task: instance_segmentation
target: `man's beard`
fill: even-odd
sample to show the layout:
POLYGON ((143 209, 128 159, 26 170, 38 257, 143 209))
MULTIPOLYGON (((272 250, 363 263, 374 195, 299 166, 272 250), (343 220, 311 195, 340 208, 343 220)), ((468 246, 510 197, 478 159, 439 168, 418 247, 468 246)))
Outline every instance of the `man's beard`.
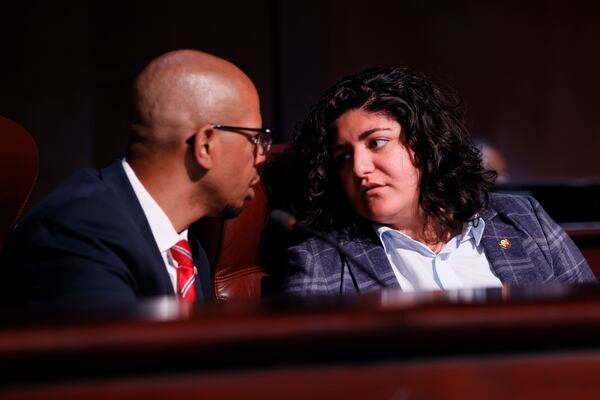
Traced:
POLYGON ((226 205, 223 210, 222 213, 222 218, 227 219, 235 218, 236 217, 242 212, 242 208, 230 205, 226 205))

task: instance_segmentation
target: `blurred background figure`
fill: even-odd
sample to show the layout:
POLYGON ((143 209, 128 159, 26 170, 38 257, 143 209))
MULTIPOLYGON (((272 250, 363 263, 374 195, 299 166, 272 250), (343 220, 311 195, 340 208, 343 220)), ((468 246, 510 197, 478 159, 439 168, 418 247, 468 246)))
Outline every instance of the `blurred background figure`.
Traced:
POLYGON ((509 168, 505 158, 499 150, 487 141, 478 137, 473 138, 474 143, 481 153, 482 163, 486 170, 491 170, 497 172, 497 177, 494 183, 498 184, 507 183, 510 178, 509 168))

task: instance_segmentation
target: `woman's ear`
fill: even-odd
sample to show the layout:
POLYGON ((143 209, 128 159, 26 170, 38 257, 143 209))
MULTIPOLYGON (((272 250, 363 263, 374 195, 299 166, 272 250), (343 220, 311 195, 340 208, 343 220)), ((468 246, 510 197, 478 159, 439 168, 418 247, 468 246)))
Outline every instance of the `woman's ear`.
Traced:
POLYGON ((192 146, 194 159, 198 164, 206 170, 209 170, 214 164, 214 160, 215 150, 218 145, 214 130, 211 125, 206 125, 197 130, 192 141, 194 141, 192 146))

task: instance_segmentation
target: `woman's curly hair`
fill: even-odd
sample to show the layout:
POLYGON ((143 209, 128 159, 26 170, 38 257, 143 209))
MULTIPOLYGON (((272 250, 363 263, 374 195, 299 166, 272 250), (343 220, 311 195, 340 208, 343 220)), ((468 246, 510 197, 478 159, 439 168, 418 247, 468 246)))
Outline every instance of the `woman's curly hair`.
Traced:
POLYGON ((358 234, 363 222, 353 209, 341 186, 339 168, 332 156, 330 148, 335 136, 335 121, 348 110, 359 109, 374 113, 382 113, 396 120, 402 127, 403 141, 414 153, 416 166, 420 171, 420 186, 419 202, 427 217, 437 221, 443 235, 450 232, 459 224, 470 220, 479 212, 487 207, 489 191, 495 177, 495 172, 485 171, 482 166, 480 152, 473 144, 464 122, 464 112, 460 98, 450 89, 434 83, 423 74, 406 68, 375 68, 343 79, 327 90, 313 107, 303 122, 292 147, 294 162, 302 173, 295 176, 301 182, 295 182, 297 190, 290 207, 300 221, 322 230, 339 229, 346 230, 350 234, 358 234))

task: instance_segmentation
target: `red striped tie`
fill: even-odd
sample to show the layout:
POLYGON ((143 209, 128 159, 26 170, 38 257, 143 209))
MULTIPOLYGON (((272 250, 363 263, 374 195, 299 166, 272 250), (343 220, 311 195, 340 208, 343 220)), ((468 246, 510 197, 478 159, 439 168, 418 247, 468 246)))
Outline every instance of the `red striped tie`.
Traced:
POLYGON ((187 240, 181 240, 169 250, 174 260, 176 260, 179 265, 177 268, 177 277, 178 295, 182 300, 193 302, 196 300, 195 273, 195 268, 193 262, 191 250, 190 246, 187 240))

